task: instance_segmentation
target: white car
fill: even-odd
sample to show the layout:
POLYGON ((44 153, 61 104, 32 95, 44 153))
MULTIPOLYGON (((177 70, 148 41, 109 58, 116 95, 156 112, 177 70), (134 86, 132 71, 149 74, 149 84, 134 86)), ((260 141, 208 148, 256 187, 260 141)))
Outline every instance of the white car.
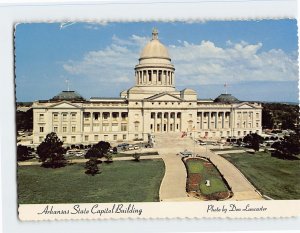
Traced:
POLYGON ((207 145, 207 143, 203 141, 200 141, 199 139, 198 144, 201 145, 207 145))
POLYGON ((129 145, 128 148, 128 150, 134 150, 134 146, 133 145, 129 145))
POLYGON ((140 148, 138 145, 135 145, 134 148, 136 150, 140 148))

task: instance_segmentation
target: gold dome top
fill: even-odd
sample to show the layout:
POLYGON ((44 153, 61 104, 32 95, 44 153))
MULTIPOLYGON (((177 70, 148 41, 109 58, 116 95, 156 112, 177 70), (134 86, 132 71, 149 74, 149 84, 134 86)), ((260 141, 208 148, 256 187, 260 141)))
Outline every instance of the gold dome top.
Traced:
POLYGON ((140 56, 140 59, 155 58, 161 58, 171 60, 167 49, 158 39, 158 32, 156 28, 154 28, 152 32, 152 37, 151 41, 147 43, 147 44, 144 48, 140 56))

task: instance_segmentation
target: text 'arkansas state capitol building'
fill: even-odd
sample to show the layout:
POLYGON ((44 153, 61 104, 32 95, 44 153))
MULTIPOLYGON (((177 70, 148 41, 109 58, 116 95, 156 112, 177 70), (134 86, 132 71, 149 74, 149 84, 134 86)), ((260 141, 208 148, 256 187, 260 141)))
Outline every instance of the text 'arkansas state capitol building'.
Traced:
POLYGON ((218 138, 232 136, 241 137, 249 133, 261 133, 261 118, 262 108, 260 104, 256 103, 241 102, 230 94, 222 94, 214 100, 198 99, 196 91, 187 88, 178 92, 175 87, 175 70, 167 49, 158 39, 158 32, 154 29, 152 33, 152 38, 142 51, 138 63, 135 67, 135 86, 127 90, 121 92, 119 98, 101 98, 93 97, 87 100, 74 91, 64 91, 46 101, 37 101, 33 103, 33 143, 36 145, 41 143, 49 132, 54 132, 67 144, 89 144, 103 140, 111 142, 130 141, 138 139, 147 141, 149 134, 173 132, 193 132, 195 137, 212 138, 218 138))

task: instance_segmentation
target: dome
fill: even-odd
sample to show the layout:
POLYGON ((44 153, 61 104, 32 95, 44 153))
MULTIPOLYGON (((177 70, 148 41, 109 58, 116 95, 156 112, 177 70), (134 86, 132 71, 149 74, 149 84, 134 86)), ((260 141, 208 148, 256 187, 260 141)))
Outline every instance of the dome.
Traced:
POLYGON ((140 59, 151 58, 162 58, 166 59, 171 60, 167 49, 158 39, 158 33, 157 29, 153 29, 152 34, 152 38, 150 42, 145 46, 141 54, 140 59))
POLYGON ((57 100, 61 101, 59 100, 77 101, 83 101, 85 100, 80 94, 75 91, 63 91, 61 92, 52 98, 51 100, 57 101, 57 100))
POLYGON ((222 94, 218 96, 214 101, 214 102, 221 103, 236 103, 241 102, 238 99, 230 94, 222 94))

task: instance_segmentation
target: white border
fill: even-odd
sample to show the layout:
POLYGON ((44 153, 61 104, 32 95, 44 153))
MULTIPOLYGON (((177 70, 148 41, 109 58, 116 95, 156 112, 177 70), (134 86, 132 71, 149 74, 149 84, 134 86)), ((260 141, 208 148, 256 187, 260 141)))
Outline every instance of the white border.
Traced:
POLYGON ((293 18, 297 16, 297 0, 237 0, 227 1, 215 0, 199 1, 191 0, 186 2, 182 1, 142 1, 91 1, 84 3, 78 0, 70 2, 64 1, 62 4, 58 2, 43 3, 31 0, 29 5, 20 0, 15 0, 13 5, 3 4, 11 1, 1 1, 0 10, 0 72, 1 84, 0 88, 1 110, 0 114, 1 162, 2 204, 2 215, 4 227, 3 232, 41 232, 45 233, 50 232, 81 232, 92 231, 99 232, 128 231, 132 232, 149 231, 221 231, 244 230, 298 230, 300 223, 300 218, 258 220, 222 220, 218 219, 200 220, 128 220, 94 221, 62 221, 53 223, 47 222, 30 222, 23 223, 17 220, 15 148, 14 90, 13 63, 13 24, 20 21, 79 21, 108 19, 113 21, 158 20, 166 19, 170 21, 177 20, 189 20, 198 18, 207 19, 243 19, 282 18, 293 18))

